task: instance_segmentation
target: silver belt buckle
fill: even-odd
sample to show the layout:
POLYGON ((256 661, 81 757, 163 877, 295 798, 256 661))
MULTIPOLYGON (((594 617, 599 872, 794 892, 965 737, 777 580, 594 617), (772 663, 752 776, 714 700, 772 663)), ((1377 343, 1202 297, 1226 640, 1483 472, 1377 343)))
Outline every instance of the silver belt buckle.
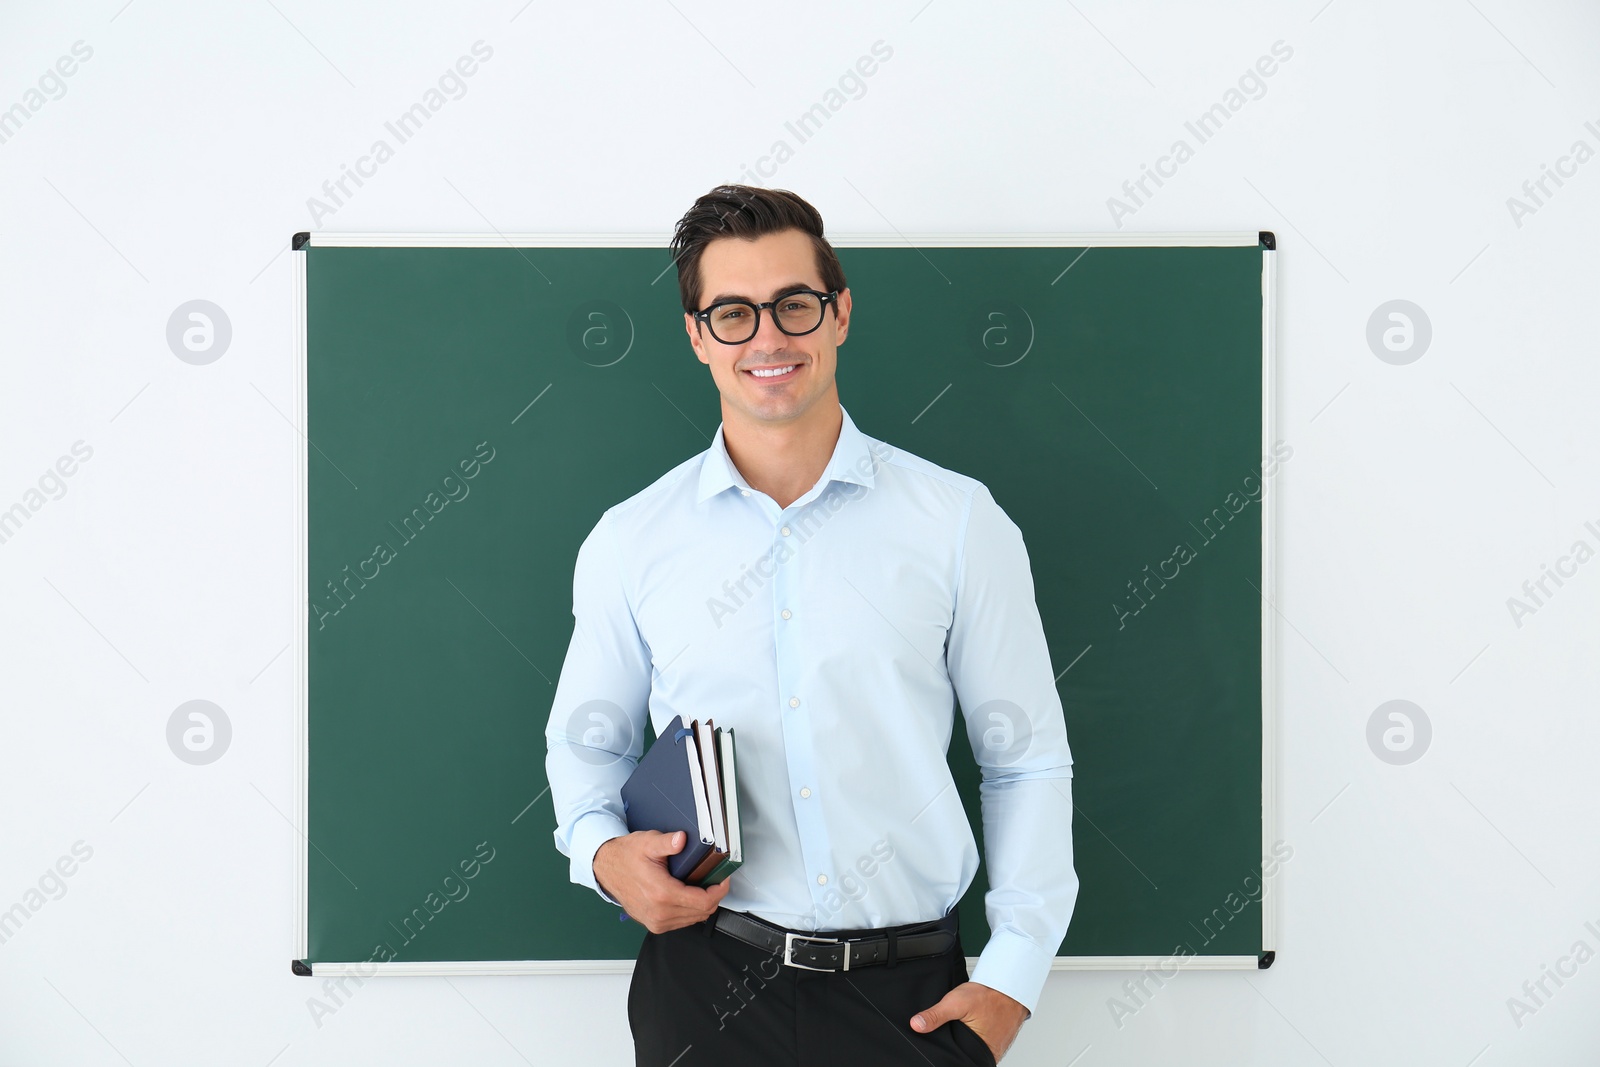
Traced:
POLYGON ((821 967, 816 967, 795 962, 792 957, 793 946, 796 940, 820 943, 843 943, 845 947, 842 971, 850 970, 850 942, 841 939, 810 936, 785 931, 784 940, 783 964, 796 968, 831 973, 840 969, 821 967))

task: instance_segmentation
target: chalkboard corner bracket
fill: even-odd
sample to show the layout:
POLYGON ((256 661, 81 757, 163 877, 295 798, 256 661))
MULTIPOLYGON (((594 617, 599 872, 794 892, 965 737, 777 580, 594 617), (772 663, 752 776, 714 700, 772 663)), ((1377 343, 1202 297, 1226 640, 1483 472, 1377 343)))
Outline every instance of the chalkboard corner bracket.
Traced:
POLYGON ((312 976, 313 972, 308 962, 300 959, 295 959, 291 961, 292 973, 297 976, 308 977, 312 976))
POLYGON ((298 251, 303 249, 309 245, 311 234, 308 232, 298 232, 292 235, 291 244, 292 251, 298 251))
POLYGON ((1276 250, 1276 238, 1274 231, 1263 230, 1258 232, 1259 245, 1266 250, 1276 250))
POLYGON ((1275 960, 1275 950, 1268 950, 1258 954, 1258 969, 1263 970, 1270 968, 1273 964, 1275 960))

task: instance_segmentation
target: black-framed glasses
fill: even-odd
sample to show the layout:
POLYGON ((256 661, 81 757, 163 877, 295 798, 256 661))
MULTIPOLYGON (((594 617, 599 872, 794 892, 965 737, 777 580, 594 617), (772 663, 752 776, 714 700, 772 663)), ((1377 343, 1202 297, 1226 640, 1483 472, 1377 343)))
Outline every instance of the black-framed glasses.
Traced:
POLYGON ((733 300, 720 301, 692 314, 694 318, 708 326, 714 338, 724 344, 742 344, 752 339, 759 330, 760 315, 763 309, 770 309, 780 331, 790 336, 803 336, 816 330, 821 324, 826 306, 837 299, 840 290, 825 293, 808 288, 787 293, 771 301, 759 303, 733 300))

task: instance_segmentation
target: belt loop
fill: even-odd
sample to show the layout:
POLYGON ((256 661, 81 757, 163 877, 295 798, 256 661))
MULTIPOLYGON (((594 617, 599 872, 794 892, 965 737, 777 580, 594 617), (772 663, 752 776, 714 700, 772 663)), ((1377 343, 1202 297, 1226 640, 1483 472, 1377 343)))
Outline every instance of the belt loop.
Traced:
POLYGON ((897 958, 897 943, 898 935, 896 929, 890 927, 887 931, 887 950, 886 965, 889 969, 895 967, 897 958))

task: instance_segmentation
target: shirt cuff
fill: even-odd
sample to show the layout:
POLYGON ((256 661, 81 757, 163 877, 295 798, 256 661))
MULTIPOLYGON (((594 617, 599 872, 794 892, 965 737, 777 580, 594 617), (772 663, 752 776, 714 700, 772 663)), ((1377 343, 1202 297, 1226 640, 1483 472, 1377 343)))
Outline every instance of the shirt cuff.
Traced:
POLYGON ((610 904, 621 907, 620 903, 612 898, 599 886, 593 870, 594 854, 606 841, 629 833, 626 823, 609 812, 593 811, 584 815, 575 823, 571 837, 571 857, 570 878, 572 882, 590 887, 610 904))
POLYGON ((1048 951, 1022 935, 1009 930, 1002 930, 991 935, 981 954, 969 980, 985 985, 1009 996, 1023 1005, 1031 1015, 1037 1003, 1055 958, 1055 951, 1048 951))

